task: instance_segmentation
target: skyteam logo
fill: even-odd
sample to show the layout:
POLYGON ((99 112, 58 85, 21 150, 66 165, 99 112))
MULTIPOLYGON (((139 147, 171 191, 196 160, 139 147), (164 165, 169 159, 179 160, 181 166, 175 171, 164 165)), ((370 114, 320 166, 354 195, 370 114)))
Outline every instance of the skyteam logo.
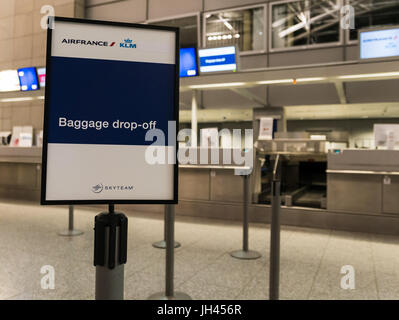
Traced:
POLYGON ((103 190, 103 184, 101 183, 99 184, 98 184, 92 187, 92 191, 95 193, 101 193, 103 190))
POLYGON ((101 183, 98 184, 93 186, 92 185, 91 189, 93 193, 100 193, 104 191, 133 191, 134 188, 133 185, 104 185, 101 183))
POLYGON ((123 40, 125 41, 121 43, 120 42, 120 47, 123 48, 136 48, 136 43, 133 43, 133 40, 132 40, 128 38, 123 40))

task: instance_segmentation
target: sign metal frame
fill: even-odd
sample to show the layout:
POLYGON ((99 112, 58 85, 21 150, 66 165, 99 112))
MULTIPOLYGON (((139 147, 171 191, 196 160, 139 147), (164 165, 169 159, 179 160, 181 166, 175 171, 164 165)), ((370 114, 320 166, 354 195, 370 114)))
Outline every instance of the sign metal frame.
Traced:
POLYGON ((51 82, 52 33, 52 29, 48 27, 47 34, 46 65, 46 80, 45 95, 44 112, 43 135, 42 162, 41 185, 41 205, 70 205, 101 204, 113 205, 114 204, 178 204, 178 165, 177 154, 178 150, 177 133, 179 126, 179 36, 179 28, 119 22, 59 17, 50 17, 55 23, 56 28, 57 21, 64 22, 78 23, 95 25, 110 26, 166 31, 175 32, 175 70, 173 114, 176 125, 176 138, 175 151, 176 159, 173 170, 173 199, 146 199, 142 200, 138 199, 102 199, 80 200, 46 200, 47 180, 48 133, 49 121, 51 82))

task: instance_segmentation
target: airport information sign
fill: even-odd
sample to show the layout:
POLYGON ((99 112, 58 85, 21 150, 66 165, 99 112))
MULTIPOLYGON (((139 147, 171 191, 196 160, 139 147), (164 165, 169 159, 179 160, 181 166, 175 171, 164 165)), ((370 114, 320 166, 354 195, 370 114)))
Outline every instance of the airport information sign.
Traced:
POLYGON ((370 30, 360 31, 360 59, 375 59, 395 57, 399 57, 399 28, 392 28, 388 29, 387 28, 380 30, 370 30))
POLYGON ((178 101, 179 57, 178 28, 62 18, 55 17, 55 29, 48 29, 45 107, 41 204, 177 203, 177 161, 148 161, 148 149, 156 140, 150 131, 162 131, 166 139, 158 141, 158 149, 170 155, 176 156, 176 130, 170 130, 174 125, 178 126, 178 101))

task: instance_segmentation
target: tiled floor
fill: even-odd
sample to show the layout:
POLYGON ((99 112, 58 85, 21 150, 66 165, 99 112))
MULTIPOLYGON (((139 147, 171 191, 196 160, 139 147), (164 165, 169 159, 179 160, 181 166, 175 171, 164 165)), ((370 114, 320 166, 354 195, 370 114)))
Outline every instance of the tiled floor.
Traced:
MULTIPOLYGON (((82 236, 70 238, 57 236, 56 232, 67 226, 67 209, 62 207, 41 207, 37 205, 2 202, 0 206, 0 299, 94 299, 94 268, 92 264, 93 246, 93 221, 98 209, 79 207, 75 212, 76 226, 85 232, 82 236), (55 267, 55 290, 42 290, 40 282, 42 276, 40 270, 45 264, 55 267)), ((399 237, 290 227, 283 227, 281 235, 281 280, 280 295, 282 299, 399 299, 399 237), (341 290, 341 267, 349 264, 355 269, 355 290, 341 290)), ((176 239, 182 243, 182 247, 176 250, 175 275, 175 287, 196 299, 268 299, 269 242, 270 230, 267 225, 250 225, 250 248, 261 252, 262 258, 251 261, 236 260, 230 257, 229 252, 241 246, 241 228, 240 223, 179 217, 176 226, 176 239)), ((129 231, 128 262, 125 268, 125 298, 130 299, 146 299, 150 294, 164 290, 164 267, 165 251, 153 248, 151 244, 163 237, 163 220, 161 216, 138 213, 129 217, 129 231)))

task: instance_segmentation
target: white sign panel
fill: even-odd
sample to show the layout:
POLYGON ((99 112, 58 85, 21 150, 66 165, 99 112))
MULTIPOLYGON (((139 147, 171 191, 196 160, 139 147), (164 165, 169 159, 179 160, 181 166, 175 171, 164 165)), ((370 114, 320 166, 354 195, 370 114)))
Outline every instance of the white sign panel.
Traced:
POLYGON ((394 57, 399 56, 399 28, 392 28, 394 29, 389 29, 369 31, 360 31, 360 59, 370 59, 383 58, 394 57))
POLYGON ((272 140, 273 138, 273 125, 274 119, 272 118, 261 118, 260 121, 259 135, 258 139, 261 140, 272 140))
POLYGON ((56 26, 54 30, 49 29, 48 36, 45 113, 43 149, 42 204, 117 203, 177 203, 177 164, 173 161, 159 162, 149 161, 146 156, 148 149, 157 139, 148 137, 154 130, 163 132, 166 141, 158 141, 158 150, 170 155, 176 153, 176 131, 168 128, 177 126, 178 104, 178 30, 173 28, 62 18, 55 18, 56 26))

